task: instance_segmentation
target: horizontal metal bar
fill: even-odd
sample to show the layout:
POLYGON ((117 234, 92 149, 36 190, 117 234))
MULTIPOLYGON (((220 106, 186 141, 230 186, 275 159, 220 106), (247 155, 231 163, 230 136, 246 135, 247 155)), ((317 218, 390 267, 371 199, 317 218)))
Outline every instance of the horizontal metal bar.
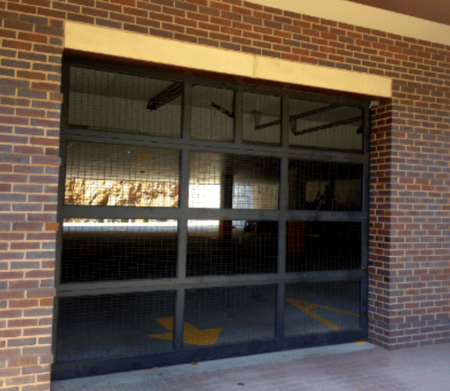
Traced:
POLYGON ((102 375, 110 373, 152 368, 198 361, 200 362, 215 359, 260 354, 271 352, 312 347, 317 347, 325 345, 342 344, 358 341, 367 337, 367 333, 360 329, 345 330, 316 333, 300 334, 296 336, 279 339, 275 338, 245 342, 210 345, 194 349, 187 349, 165 352, 152 352, 145 356, 130 357, 107 359, 94 359, 71 362, 58 362, 58 355, 52 367, 52 380, 60 380, 85 376, 102 375))
POLYGON ((368 218, 365 212, 361 211, 336 211, 314 210, 290 210, 286 212, 286 219, 292 221, 306 221, 304 222, 312 221, 324 221, 337 222, 341 221, 344 222, 348 222, 352 221, 355 222, 360 221, 362 222, 367 221, 368 218))
POLYGON ((356 270, 347 270, 293 273, 279 274, 259 274, 228 276, 205 276, 185 278, 116 281, 61 284, 57 292, 58 297, 123 293, 138 292, 147 292, 165 290, 209 288, 216 287, 248 286, 259 285, 265 285, 282 283, 311 282, 344 281, 351 281, 362 280, 366 274, 364 270, 360 269, 356 270))
MULTIPOLYGON (((303 118, 334 109, 340 107, 338 104, 331 104, 331 105, 306 112, 294 115, 289 116, 289 121, 295 120, 303 118)), ((266 128, 271 126, 276 125, 281 123, 281 120, 277 120, 268 123, 255 126, 255 130, 258 130, 266 128)))
POLYGON ((358 116, 359 117, 355 117, 342 120, 327 124, 314 127, 302 130, 303 131, 297 131, 295 134, 296 136, 305 134, 317 131, 334 127, 341 125, 357 122, 362 121, 362 117, 358 116))
POLYGON ((62 217, 67 218, 111 219, 176 219, 181 218, 201 220, 277 220, 279 216, 279 212, 275 210, 226 209, 185 208, 144 207, 126 206, 71 206, 67 205, 62 208, 62 217))
POLYGON ((184 140, 180 138, 168 138, 145 135, 139 135, 135 134, 71 128, 61 134, 63 138, 82 142, 107 143, 114 144, 135 145, 144 147, 180 149, 189 148, 208 152, 242 154, 256 156, 287 157, 291 159, 310 160, 337 162, 346 162, 360 164, 364 164, 369 162, 369 157, 357 152, 323 151, 325 150, 297 147, 266 146, 244 143, 238 144, 226 142, 203 140, 184 140))
MULTIPOLYGON (((279 210, 223 209, 189 208, 182 209, 180 208, 148 207, 122 206, 96 206, 64 205, 61 211, 62 218, 110 219, 174 219, 185 218, 189 220, 248 220, 252 221, 265 220, 271 221, 280 219, 280 214, 279 210)), ((286 219, 293 221, 367 221, 367 217, 365 213, 361 211, 340 212, 336 211, 308 210, 291 210, 285 212, 286 219)))

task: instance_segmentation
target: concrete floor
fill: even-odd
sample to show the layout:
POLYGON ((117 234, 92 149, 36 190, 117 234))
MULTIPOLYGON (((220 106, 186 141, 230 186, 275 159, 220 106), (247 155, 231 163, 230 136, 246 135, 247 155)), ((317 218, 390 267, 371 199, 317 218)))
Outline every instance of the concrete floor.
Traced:
POLYGON ((339 391, 379 391, 444 391, 450 389, 450 344, 444 344, 390 352, 365 342, 304 349, 195 363, 77 379, 52 382, 51 391, 130 391, 149 390, 172 391, 229 391, 233 390, 252 391, 339 391))

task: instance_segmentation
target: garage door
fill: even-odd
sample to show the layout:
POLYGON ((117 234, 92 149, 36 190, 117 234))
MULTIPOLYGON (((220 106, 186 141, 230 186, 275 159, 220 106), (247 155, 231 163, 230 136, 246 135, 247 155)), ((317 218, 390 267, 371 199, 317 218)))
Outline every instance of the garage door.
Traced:
POLYGON ((127 68, 67 59, 63 71, 65 95, 61 142, 62 169, 60 179, 58 259, 57 263, 53 379, 60 379, 288 349, 356 341, 367 337, 367 291, 368 151, 369 115, 368 102, 283 89, 147 70, 127 68))

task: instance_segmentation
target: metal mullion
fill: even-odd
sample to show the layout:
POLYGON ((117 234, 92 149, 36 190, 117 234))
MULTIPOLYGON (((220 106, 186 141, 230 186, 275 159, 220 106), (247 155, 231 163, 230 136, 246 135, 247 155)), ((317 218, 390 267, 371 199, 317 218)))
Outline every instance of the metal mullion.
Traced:
POLYGON ((360 329, 365 333, 365 337, 367 337, 368 331, 368 279, 367 272, 364 277, 361 279, 360 284, 360 329))
POLYGON ((277 284, 276 312, 275 331, 275 337, 279 339, 284 339, 285 317, 285 287, 286 283, 284 281, 277 284))
MULTIPOLYGON (((279 211, 275 210, 241 209, 215 209, 178 207, 180 208, 148 207, 122 206, 77 206, 72 205, 68 206, 64 206, 62 210, 62 216, 68 218, 115 219, 127 218, 136 219, 197 219, 220 220, 253 220, 271 221, 279 219, 279 211)), ((183 191, 180 185, 180 193, 183 191)), ((187 193, 188 188, 184 189, 187 193)))
POLYGON ((201 151, 222 153, 226 151, 229 153, 245 155, 260 156, 281 157, 285 156, 302 160, 364 164, 368 161, 368 157, 362 154, 356 153, 324 151, 304 148, 288 148, 284 149, 279 146, 275 146, 271 147, 252 144, 239 144, 227 142, 203 140, 188 140, 176 138, 165 138, 146 135, 145 136, 122 133, 108 132, 101 132, 97 135, 96 131, 79 129, 76 132, 75 129, 63 133, 63 137, 74 141, 100 143, 132 145, 174 149, 181 149, 187 147, 201 151), (98 136, 101 133, 103 138, 98 136))
MULTIPOLYGON (((367 217, 366 221, 362 222, 362 239, 361 268, 363 269, 364 275, 361 281, 360 292, 360 328, 365 334, 367 337, 368 329, 368 285, 369 275, 368 271, 369 259, 369 220, 367 217)), ((363 210, 366 216, 369 216, 370 206, 370 168, 369 161, 364 165, 363 176, 363 198, 362 200, 363 210)), ((363 147, 365 155, 369 157, 370 149, 370 128, 371 124, 370 109, 368 105, 364 108, 363 139, 363 147)))
MULTIPOLYGON (((61 214, 61 218, 86 218, 97 219, 114 218, 119 219, 123 218, 148 219, 197 219, 220 220, 250 220, 273 221, 281 218, 290 221, 294 220, 299 221, 348 221, 363 222, 368 220, 367 214, 363 211, 359 212, 348 212, 305 210, 291 210, 285 211, 283 217, 281 215, 281 211, 273 210, 245 209, 228 209, 184 208, 146 207, 122 206, 92 206, 66 205, 62 207, 61 214)), ((180 192, 182 192, 181 185, 180 192)))
MULTIPOLYGON (((281 278, 285 276, 286 270, 286 241, 288 198, 288 182, 289 160, 286 156, 281 158, 280 165, 279 207, 280 213, 280 217, 278 221, 278 274, 281 278)), ((281 340, 284 338, 285 318, 285 281, 280 281, 277 286, 277 299, 275 325, 275 337, 281 340)), ((281 101, 281 149, 286 150, 289 146, 289 103, 287 95, 283 95, 281 101)))
POLYGON ((366 102, 358 99, 349 98, 344 96, 330 95, 319 94, 297 90, 288 90, 289 97, 293 99, 299 100, 310 101, 321 103, 328 103, 332 104, 335 103, 343 106, 362 107, 366 107, 366 102))
POLYGON ((174 321, 173 340, 173 348, 177 351, 182 350, 183 346, 183 328, 184 322, 185 300, 185 288, 181 287, 178 287, 176 297, 176 305, 174 321))
POLYGON ((57 235, 56 246, 55 284, 55 288, 58 289, 60 281, 61 264, 62 242, 62 236, 64 217, 63 209, 64 205, 65 191, 66 167, 66 140, 62 139, 60 141, 60 155, 61 163, 59 172, 58 185, 58 196, 57 217, 57 221, 59 224, 57 235))
POLYGON ((363 211, 359 212, 348 212, 328 211, 306 210, 290 210, 286 212, 286 217, 288 221, 303 221, 307 222, 322 221, 336 221, 349 222, 353 221, 356 222, 360 222, 367 221, 367 216, 363 211))
MULTIPOLYGON (((55 261, 55 279, 54 284, 57 292, 60 287, 61 264, 62 248, 62 239, 63 225, 62 208, 64 204, 65 192, 66 164, 66 140, 60 137, 59 150, 59 154, 61 163, 59 168, 58 187, 57 217, 58 229, 56 236, 55 261)), ((61 130, 67 129, 68 124, 70 77, 70 67, 67 62, 63 62, 62 67, 62 84, 63 100, 61 108, 61 130)), ((52 327, 53 331, 52 336, 52 353, 56 358, 57 335, 59 307, 59 301, 56 296, 53 305, 53 310, 52 327)))
MULTIPOLYGON (((181 151, 180 164, 179 198, 177 211, 181 214, 178 219, 178 233, 177 237, 178 243, 177 252, 177 288, 173 335, 173 347, 177 352, 183 348, 183 333, 185 302, 185 288, 179 284, 184 282, 186 278, 187 246, 187 217, 181 215, 185 215, 188 210, 190 162, 190 151, 188 147, 184 146, 181 151)), ((186 79, 183 85, 182 108, 182 129, 181 136, 184 143, 190 141, 192 122, 192 81, 186 79)))
POLYGON ((182 122, 181 120, 182 125, 181 140, 185 141, 190 140, 190 136, 192 123, 192 83, 189 79, 184 81, 183 87, 182 104, 182 122))
POLYGON ((233 144, 237 147, 242 147, 243 143, 242 141, 243 135, 243 93, 242 88, 238 88, 234 90, 235 97, 234 102, 234 119, 233 140, 233 144))
POLYGON ((304 282, 352 281, 362 281, 365 277, 365 271, 360 270, 340 270, 313 272, 305 272, 287 273, 283 276, 276 273, 266 274, 246 274, 227 276, 208 276, 190 277, 181 282, 177 278, 131 280, 121 281, 96 282, 63 284, 57 294, 58 297, 89 295, 95 295, 105 293, 120 293, 152 291, 218 287, 225 287, 255 285, 265 285, 285 283, 304 282))
POLYGON ((186 148, 181 151, 180 166, 180 175, 179 194, 178 207, 173 210, 174 214, 178 216, 178 251, 177 274, 177 280, 182 282, 186 277, 186 267, 187 245, 187 221, 192 213, 188 207, 189 189, 190 156, 190 152, 188 148, 186 148))
POLYGON ((288 169, 289 161, 285 157, 281 159, 280 170, 279 202, 279 206, 280 210, 278 221, 278 273, 281 275, 285 273, 286 254, 286 228, 288 213, 287 214, 288 191, 288 169))
POLYGON ((62 131, 62 136, 70 139, 79 141, 104 142, 112 144, 117 144, 125 142, 134 145, 146 146, 145 145, 151 146, 154 144, 158 144, 172 148, 180 148, 185 145, 181 140, 181 138, 176 138, 157 136, 142 134, 122 132, 90 129, 82 129, 75 127, 69 127, 64 131, 62 131))
POLYGON ((370 162, 369 158, 370 148, 370 110, 367 106, 364 110, 364 122, 363 126, 364 130, 363 132, 364 148, 364 153, 367 158, 364 166, 363 173, 363 197, 362 201, 363 209, 369 215, 370 189, 369 185, 370 175, 370 168, 369 164, 370 162))

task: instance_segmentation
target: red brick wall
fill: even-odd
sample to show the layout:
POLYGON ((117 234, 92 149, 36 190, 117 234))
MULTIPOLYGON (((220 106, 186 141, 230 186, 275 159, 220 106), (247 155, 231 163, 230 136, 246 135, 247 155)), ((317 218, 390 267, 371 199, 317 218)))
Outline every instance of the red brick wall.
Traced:
POLYGON ((183 1, 161 0, 71 0, 61 1, 39 0, 0 0, 0 231, 0 387, 9 390, 49 390, 49 382, 52 309, 54 277, 55 219, 57 188, 61 63, 65 20, 88 23, 237 51, 385 76, 393 79, 393 99, 373 110, 370 242, 370 271, 369 313, 370 341, 385 347, 397 348, 449 342, 449 330, 449 215, 450 79, 450 47, 438 44, 266 7, 239 0, 193 0, 183 1))

